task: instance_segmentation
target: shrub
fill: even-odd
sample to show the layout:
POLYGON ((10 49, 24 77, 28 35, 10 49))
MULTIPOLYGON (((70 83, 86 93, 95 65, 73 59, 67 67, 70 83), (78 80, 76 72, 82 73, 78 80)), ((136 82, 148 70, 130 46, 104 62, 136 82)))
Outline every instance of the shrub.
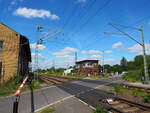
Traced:
POLYGON ((119 84, 114 84, 113 86, 116 92, 119 93, 123 92, 124 90, 124 88, 119 84))
POLYGON ((131 70, 133 71, 128 71, 128 73, 127 74, 123 76, 123 79, 131 82, 135 82, 140 81, 141 77, 141 73, 140 72, 142 71, 138 70, 133 70, 135 71, 131 70))
POLYGON ((144 96, 144 102, 149 103, 150 103, 150 94, 148 94, 144 96))
POLYGON ((108 111, 106 109, 102 108, 96 108, 96 110, 92 113, 108 113, 108 111))
POLYGON ((17 75, 16 75, 9 80, 3 83, 0 88, 0 96, 6 96, 15 92, 19 86, 22 80, 22 77, 17 75))

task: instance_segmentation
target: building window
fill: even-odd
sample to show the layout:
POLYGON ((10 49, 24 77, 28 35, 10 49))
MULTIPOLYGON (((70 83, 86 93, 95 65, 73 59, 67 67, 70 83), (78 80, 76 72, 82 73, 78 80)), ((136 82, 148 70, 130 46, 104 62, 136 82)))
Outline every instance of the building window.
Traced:
POLYGON ((3 48, 3 42, 4 41, 0 40, 0 52, 3 48))

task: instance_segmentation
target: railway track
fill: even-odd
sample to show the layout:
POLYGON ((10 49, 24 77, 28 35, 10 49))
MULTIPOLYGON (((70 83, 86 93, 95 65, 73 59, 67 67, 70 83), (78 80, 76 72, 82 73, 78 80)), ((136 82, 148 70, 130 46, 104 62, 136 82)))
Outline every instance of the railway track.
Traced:
POLYGON ((150 106, 144 105, 139 103, 133 102, 119 97, 116 97, 112 98, 101 100, 101 102, 100 102, 102 105, 103 106, 110 111, 112 112, 110 113, 150 113, 150 106))
POLYGON ((144 87, 135 85, 127 84, 122 83, 121 85, 126 88, 131 89, 135 89, 140 90, 146 92, 150 94, 150 87, 144 87))
POLYGON ((49 85, 53 85, 62 83, 70 81, 70 79, 66 77, 50 76, 47 76, 43 75, 45 76, 41 75, 37 77, 39 78, 39 79, 43 81, 47 84, 49 85))

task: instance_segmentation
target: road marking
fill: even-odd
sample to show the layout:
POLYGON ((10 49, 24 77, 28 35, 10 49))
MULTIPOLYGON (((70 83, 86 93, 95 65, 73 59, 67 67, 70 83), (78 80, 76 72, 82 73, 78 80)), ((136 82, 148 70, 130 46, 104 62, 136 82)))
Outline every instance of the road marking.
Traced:
POLYGON ((54 105, 62 101, 64 101, 70 98, 74 97, 74 95, 70 95, 72 96, 66 97, 64 98, 54 102, 40 108, 36 110, 35 111, 35 112, 39 112, 40 111, 47 107, 54 105))
POLYGON ((86 105, 90 107, 91 109, 96 110, 96 108, 88 104, 80 99, 77 98, 79 101, 86 105))
MULTIPOLYGON (((87 92, 91 91, 95 89, 97 89, 106 85, 117 82, 118 81, 119 81, 121 80, 118 80, 114 81, 101 85, 98 85, 98 86, 88 90, 84 91, 81 92, 75 95, 70 95, 72 96, 66 97, 64 98, 59 100, 47 105, 40 108, 34 111, 36 112, 40 111, 49 106, 51 106, 58 103, 62 101, 64 101, 70 98, 75 97, 75 99, 77 95, 83 94, 87 92)), ((96 110, 96 108, 79 99, 78 100, 86 105, 88 105, 91 109, 96 110)), ((73 89, 63 86, 60 84, 61 85, 57 85, 65 88, 66 88, 72 91, 75 91, 73 89)), ((56 87, 55 85, 54 87, 56 87)), ((51 88, 51 87, 50 86, 50 88, 51 88)), ((46 89, 47 89, 47 88, 46 87, 46 89)))

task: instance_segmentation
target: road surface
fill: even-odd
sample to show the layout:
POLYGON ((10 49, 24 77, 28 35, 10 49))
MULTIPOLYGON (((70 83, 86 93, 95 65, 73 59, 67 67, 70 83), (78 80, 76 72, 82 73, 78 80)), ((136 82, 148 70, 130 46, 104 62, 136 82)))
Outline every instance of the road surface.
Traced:
MULTIPOLYGON (((90 107, 96 107, 99 105, 98 100, 102 98, 105 98, 111 96, 111 95, 97 89, 99 87, 103 85, 110 85, 114 82, 116 82, 121 79, 118 77, 112 77, 114 78, 100 79, 93 80, 89 79, 83 79, 83 80, 66 83, 61 84, 54 86, 47 87, 33 92, 34 98, 32 102, 31 101, 31 92, 23 94, 20 96, 19 107, 19 113, 31 113, 31 111, 37 111, 44 107, 45 106, 49 105, 53 105, 53 103, 55 103, 65 99, 67 99, 74 96, 75 97, 88 104, 92 106, 90 107)), ((13 111, 13 103, 15 99, 16 98, 9 96, 11 97, 1 98, 0 99, 0 113, 12 113, 13 111)))

